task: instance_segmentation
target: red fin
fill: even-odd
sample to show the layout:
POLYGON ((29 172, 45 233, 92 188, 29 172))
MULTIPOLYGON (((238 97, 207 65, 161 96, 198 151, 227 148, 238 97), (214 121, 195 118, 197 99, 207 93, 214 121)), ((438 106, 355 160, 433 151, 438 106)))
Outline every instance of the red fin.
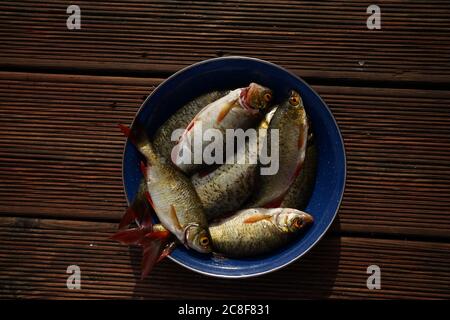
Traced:
POLYGON ((259 214, 258 213, 249 217, 245 220, 244 219, 244 223, 249 224, 257 222, 263 220, 268 220, 272 217, 271 215, 259 214))
POLYGON ((174 242, 172 242, 164 248, 159 257, 157 261, 157 263, 164 259, 166 257, 175 249, 176 245, 176 243, 174 242))
POLYGON ((304 134, 300 134, 299 136, 298 143, 298 148, 299 150, 303 148, 304 146, 305 141, 304 136, 304 134))
POLYGON ((145 191, 145 196, 147 200, 153 209, 155 209, 154 206, 153 200, 152 200, 151 196, 148 191, 146 193, 145 191))
POLYGON ((148 228, 152 227, 153 224, 152 221, 150 214, 148 212, 144 212, 142 215, 141 222, 140 222, 142 227, 144 228, 148 228))
POLYGON ((186 133, 190 131, 193 127, 195 123, 195 119, 193 119, 188 125, 185 130, 186 133))
POLYGON ((137 217, 137 213, 132 209, 134 208, 128 207, 119 225, 119 229, 122 229, 127 226, 131 224, 137 217))
POLYGON ((212 166, 201 170, 197 173, 197 177, 200 178, 202 178, 209 175, 211 173, 216 169, 214 166, 212 166))
POLYGON ((118 126, 121 131, 125 136, 131 140, 134 145, 136 142, 136 140, 131 130, 128 126, 122 124, 118 124, 118 126))
POLYGON ((182 229, 177 216, 176 210, 174 205, 171 205, 170 208, 169 214, 174 225, 177 229, 181 231, 181 229, 182 229))
POLYGON ((156 240, 147 242, 144 246, 143 249, 143 258, 141 266, 141 279, 144 279, 151 271, 157 262, 158 260, 160 251, 163 244, 163 242, 159 239, 156 240))
POLYGON ((232 109, 234 106, 235 105, 234 102, 229 102, 227 105, 222 108, 216 120, 217 123, 220 123, 232 109))
POLYGON ((132 228, 134 229, 123 230, 119 231, 112 236, 111 237, 112 240, 115 240, 127 245, 136 245, 140 244, 145 234, 145 233, 149 231, 142 228, 132 228))
POLYGON ((141 172, 145 178, 146 180, 147 178, 147 168, 146 164, 142 161, 140 163, 140 168, 141 172))
POLYGON ((303 165, 303 163, 300 163, 297 167, 295 172, 294 173, 294 177, 297 177, 300 173, 302 169, 303 165))
POLYGON ((152 239, 165 239, 169 237, 170 236, 170 232, 168 231, 154 231, 156 232, 147 233, 145 236, 145 238, 152 239))
POLYGON ((139 123, 135 122, 132 128, 130 128, 127 126, 121 124, 117 124, 122 132, 131 142, 141 153, 141 148, 148 145, 151 145, 146 131, 144 127, 139 123))
POLYGON ((300 162, 297 166, 289 182, 289 187, 299 175, 303 167, 303 162, 300 162))
POLYGON ((210 172, 207 170, 203 170, 199 172, 198 175, 199 178, 203 178, 207 176, 207 174, 208 176, 210 172))
MULTIPOLYGON (((178 144, 188 133, 194 126, 197 116, 195 116, 188 125, 180 137, 177 142, 177 146, 178 144)), ((178 150, 177 153, 175 154, 178 154, 178 150)))

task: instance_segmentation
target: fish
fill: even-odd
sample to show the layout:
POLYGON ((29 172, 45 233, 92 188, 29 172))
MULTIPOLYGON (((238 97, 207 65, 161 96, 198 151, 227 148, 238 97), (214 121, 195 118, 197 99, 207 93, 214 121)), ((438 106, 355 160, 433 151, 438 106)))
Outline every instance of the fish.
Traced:
POLYGON ((311 196, 315 182, 317 165, 317 148, 312 138, 308 140, 308 144, 305 156, 304 165, 302 170, 289 189, 281 203, 279 207, 286 207, 295 208, 301 210, 305 209, 311 196))
POLYGON ((218 129, 224 138, 227 129, 246 129, 255 125, 261 119, 261 110, 263 110, 268 106, 272 99, 272 90, 255 83, 251 83, 248 87, 232 90, 228 94, 204 107, 192 120, 187 126, 181 135, 177 144, 172 150, 171 157, 173 163, 185 173, 191 174, 203 167, 203 152, 205 147, 210 143, 203 138, 204 133, 209 129, 218 129), (198 138, 193 138, 198 134, 198 138))
POLYGON ((207 105, 225 96, 229 91, 215 91, 199 96, 186 104, 179 109, 164 122, 156 131, 151 138, 153 144, 162 157, 170 160, 172 149, 177 143, 177 141, 172 141, 171 137, 175 129, 186 128, 195 116, 207 105))
MULTIPOLYGON (((151 138, 153 145, 162 158, 169 159, 173 147, 175 146, 176 142, 172 141, 171 138, 173 131, 179 128, 185 128, 194 117, 203 107, 227 94, 227 91, 214 91, 203 95, 202 95, 194 99, 183 106, 171 116, 159 127, 151 138)), ((119 229, 122 229, 128 226, 137 219, 141 219, 151 215, 152 211, 146 199, 147 185, 144 178, 142 178, 137 194, 126 211, 119 225, 119 229)))
MULTIPOLYGON (((202 203, 208 220, 209 221, 238 210, 248 199, 253 191, 255 186, 258 164, 249 160, 253 157, 257 160, 257 151, 249 147, 249 141, 246 141, 245 149, 249 152, 243 152, 237 155, 235 163, 229 164, 226 163, 212 170, 206 170, 196 173, 191 176, 191 180, 202 203)), ((273 109, 268 111, 258 126, 259 129, 267 129, 275 110, 273 109)), ((267 130, 258 131, 259 139, 263 139, 267 130)))
POLYGON ((191 180, 204 208, 208 221, 212 220, 219 217, 224 214, 235 211, 243 205, 250 195, 254 187, 257 167, 257 163, 252 163, 249 161, 251 151, 243 153, 237 157, 237 163, 231 164, 224 164, 212 171, 208 173, 209 171, 197 173, 191 176, 191 180), (246 161, 241 162, 241 158, 246 161))
POLYGON ((296 91, 292 90, 288 99, 278 106, 274 112, 267 130, 267 137, 266 142, 268 151, 272 149, 270 136, 274 130, 278 130, 279 138, 279 169, 274 175, 260 175, 257 182, 258 188, 245 208, 263 207, 268 208, 274 208, 279 207, 288 190, 302 170, 306 151, 309 126, 308 119, 300 94, 296 91))
MULTIPOLYGON (((191 180, 198 195, 202 203, 208 221, 212 220, 235 211, 241 207, 249 197, 254 189, 257 167, 257 163, 250 163, 251 154, 246 152, 241 154, 233 164, 225 164, 207 169, 193 174, 191 180)), ((148 206, 145 197, 147 186, 143 178, 140 184, 139 190, 137 195, 122 219, 120 226, 128 225, 135 219, 145 214, 135 214, 144 211, 148 211, 148 206)), ((164 153, 166 149, 156 146, 168 145, 170 138, 168 133, 182 121, 186 121, 187 117, 182 116, 190 113, 187 110, 175 118, 170 118, 161 127, 163 130, 154 136, 153 144, 160 154, 164 153), (154 144, 158 141, 157 145, 154 144)), ((209 96, 205 95, 193 101, 182 108, 183 109, 190 106, 197 108, 206 100, 225 93, 218 91, 209 96)), ((272 107, 265 115, 260 123, 259 128, 266 130, 275 111, 272 107)), ((266 134, 264 130, 258 134, 266 134)), ((251 151, 246 143, 247 150, 251 151)))
MULTIPOLYGON (((308 228, 313 224, 314 220, 313 216, 305 212, 296 209, 288 208, 251 208, 238 211, 228 217, 216 220, 210 223, 209 229, 212 241, 213 253, 215 255, 233 258, 248 258, 269 253, 286 244, 308 228)), ((158 225, 154 225, 159 230, 164 231, 165 227, 158 225)))
POLYGON ((169 161, 165 160, 155 149, 141 125, 135 123, 132 129, 122 125, 120 127, 123 133, 129 138, 146 160, 146 163, 141 162, 141 169, 147 185, 147 191, 145 194, 148 202, 153 209, 162 225, 182 243, 188 248, 203 253, 207 253, 211 252, 211 242, 209 233, 207 220, 200 200, 190 180, 169 161))
POLYGON ((252 208, 241 210, 227 218, 210 223, 209 229, 212 240, 214 253, 216 252, 232 258, 244 258, 251 257, 268 253, 286 244, 298 234, 312 224, 315 219, 309 214, 296 209, 286 208, 252 208))

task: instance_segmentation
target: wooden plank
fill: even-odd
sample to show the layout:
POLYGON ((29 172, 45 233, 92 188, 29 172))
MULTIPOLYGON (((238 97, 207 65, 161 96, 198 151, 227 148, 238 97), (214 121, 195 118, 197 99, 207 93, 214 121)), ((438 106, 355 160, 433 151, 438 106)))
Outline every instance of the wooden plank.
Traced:
POLYGON ((261 277, 236 281, 206 277, 187 270, 170 261, 164 261, 154 269, 150 277, 144 281, 139 280, 140 253, 138 248, 131 249, 106 239, 117 226, 107 223, 103 223, 3 217, 0 221, 0 295, 4 298, 142 298, 154 299, 179 298, 231 298, 235 299, 250 298, 260 299, 267 298, 287 299, 314 298, 450 298, 450 276, 448 272, 450 243, 443 243, 340 237, 327 236, 302 259, 279 271, 261 277), (78 265, 81 270, 81 290, 68 290, 66 286, 67 275, 66 270, 69 265, 78 265), (381 290, 369 290, 365 284, 368 276, 366 272, 368 265, 378 265, 381 269, 381 290))
MULTIPOLYGON (((12 214, 21 216, 108 220, 117 222, 126 206, 121 179, 121 161, 124 139, 116 127, 117 123, 130 123, 141 102, 161 79, 54 75, 2 72, 0 76, 0 206, 0 214, 12 214)), ((450 115, 448 111, 449 92, 426 90, 384 89, 319 86, 315 87, 329 105, 337 119, 345 141, 348 165, 347 186, 335 230, 347 232, 367 232, 450 238, 449 190, 450 172, 450 115)))
POLYGON ((361 1, 293 1, 289 0, 273 1, 240 1, 236 0, 220 1, 127 1, 77 1, 82 13, 82 30, 67 30, 66 23, 68 2, 59 0, 51 0, 40 3, 29 1, 0 1, 0 67, 34 67, 58 69, 101 70, 120 72, 173 72, 194 62, 223 55, 244 55, 266 59, 286 67, 304 77, 319 77, 390 81, 407 81, 448 83, 450 72, 450 23, 448 18, 450 6, 449 1, 411 1, 391 0, 380 3, 382 30, 368 30, 366 24, 368 3, 361 1))

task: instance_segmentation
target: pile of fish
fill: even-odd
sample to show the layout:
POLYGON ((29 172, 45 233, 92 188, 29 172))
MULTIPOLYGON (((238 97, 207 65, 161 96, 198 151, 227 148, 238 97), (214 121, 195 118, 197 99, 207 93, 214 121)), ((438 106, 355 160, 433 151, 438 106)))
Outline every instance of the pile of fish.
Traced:
POLYGON ((122 219, 118 232, 111 237, 124 244, 141 246, 143 250, 142 277, 146 276, 155 264, 171 253, 176 246, 181 245, 201 253, 218 255, 222 257, 243 258, 269 253, 286 244, 313 223, 313 216, 304 212, 314 184, 316 168, 316 152, 312 130, 299 93, 293 90, 280 104, 272 105, 272 90, 252 82, 246 87, 228 91, 216 91, 200 96, 178 110, 160 127, 152 137, 148 137, 145 130, 136 122, 131 129, 120 124, 122 131, 142 155, 141 169, 143 178, 138 191, 122 219), (234 162, 225 162, 219 165, 196 161, 192 164, 182 160, 182 154, 196 153, 195 148, 203 152, 207 147, 207 142, 202 141, 196 146, 193 133, 200 129, 202 133, 212 128, 224 135, 228 129, 259 129, 258 141, 265 141, 262 146, 270 151, 271 135, 278 132, 278 169, 274 174, 266 175, 261 174, 262 163, 259 159, 255 162, 247 161, 253 155, 252 151, 237 153, 234 162), (173 142, 173 132, 182 128, 180 137, 173 142), (159 224, 152 222, 155 213, 159 224))

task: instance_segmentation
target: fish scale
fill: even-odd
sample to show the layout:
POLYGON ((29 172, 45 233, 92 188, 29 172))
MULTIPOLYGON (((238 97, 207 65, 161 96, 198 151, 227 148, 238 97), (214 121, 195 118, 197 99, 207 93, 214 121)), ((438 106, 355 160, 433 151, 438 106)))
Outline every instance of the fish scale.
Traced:
POLYGON ((278 148, 279 154, 279 167, 277 172, 272 175, 260 175, 257 182, 258 188, 249 202, 246 206, 247 208, 256 207, 278 207, 289 188, 301 171, 304 160, 307 143, 308 125, 307 115, 302 102, 300 96, 297 92, 292 91, 291 95, 287 101, 278 106, 270 122, 267 133, 267 150, 272 150, 271 139, 272 130, 278 130, 279 138, 278 148), (299 101, 292 103, 293 96, 299 101))
POLYGON ((213 245, 215 251, 230 257, 249 257, 262 254, 267 253, 280 247, 285 244, 302 230, 309 226, 313 221, 313 217, 306 213, 298 210, 287 208, 274 208, 270 209, 260 208, 253 208, 239 211, 230 217, 211 223, 209 229, 213 245), (297 229, 293 230, 288 227, 295 218, 303 220, 303 225, 297 229), (256 217, 256 222, 247 222, 247 220, 256 217))

